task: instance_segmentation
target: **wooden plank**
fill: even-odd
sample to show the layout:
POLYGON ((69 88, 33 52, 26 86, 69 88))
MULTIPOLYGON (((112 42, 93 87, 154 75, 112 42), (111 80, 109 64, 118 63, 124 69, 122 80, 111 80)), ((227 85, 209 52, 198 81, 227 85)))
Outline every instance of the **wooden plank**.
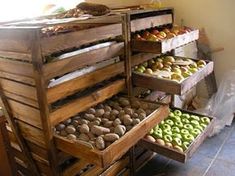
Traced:
POLYGON ((47 64, 43 66, 43 74, 46 80, 49 80, 57 76, 60 76, 65 74, 66 73, 71 72, 89 65, 105 60, 115 57, 123 53, 123 47, 124 47, 122 42, 120 43, 116 43, 111 45, 107 47, 102 48, 89 51, 81 54, 69 56, 61 60, 55 61, 47 64), (92 58, 93 59, 88 59, 88 58, 92 58))
POLYGON ((88 164, 85 160, 81 159, 80 160, 76 162, 70 166, 63 172, 62 176, 74 176, 80 172, 78 171, 80 171, 86 167, 89 163, 88 164))
POLYGON ((19 59, 27 61, 31 61, 30 51, 31 47, 31 33, 33 29, 11 28, 0 28, 0 34, 1 32, 0 39, 0 50, 2 55, 0 56, 7 57, 16 59, 20 58, 19 59))
POLYGON ((26 85, 16 82, 5 79, 0 78, 0 83, 2 87, 3 91, 5 91, 19 95, 20 95, 27 98, 34 100, 37 100, 36 94, 36 90, 35 87, 30 86, 26 85))
POLYGON ((8 99, 8 102, 11 108, 13 114, 15 118, 19 119, 20 120, 38 128, 42 129, 42 125, 40 117, 40 112, 39 110, 29 106, 19 103, 15 101, 11 100, 8 99))
POLYGON ((154 155, 155 154, 151 151, 148 151, 148 150, 144 152, 136 161, 136 166, 137 170, 141 169, 149 160, 151 160, 154 155))
POLYGON ((136 65, 138 65, 142 63, 158 56, 159 56, 159 54, 147 53, 141 53, 137 54, 131 56, 132 63, 132 67, 136 65))
POLYGON ((111 78, 115 76, 124 72, 124 62, 120 62, 105 67, 84 75, 71 80, 58 85, 48 89, 47 93, 47 97, 48 103, 52 103, 58 100, 73 94, 76 92, 92 86, 98 83, 111 78))
POLYGON ((163 14, 165 15, 154 16, 143 18, 136 19, 131 21, 131 32, 133 32, 143 30, 145 29, 154 27, 163 25, 172 24, 173 20, 172 14, 163 14))
POLYGON ((50 114, 50 118, 52 126, 53 126, 64 120, 68 119, 68 118, 73 116, 80 112, 84 111, 88 108, 97 104, 111 97, 116 94, 125 89, 125 80, 121 79, 123 80, 119 80, 112 83, 107 86, 96 91, 87 96, 80 98, 69 103, 56 110, 50 114))
POLYGON ((85 44, 96 42, 100 40, 111 38, 118 36, 122 34, 121 28, 121 24, 113 24, 111 25, 107 25, 99 27, 92 28, 80 31, 63 34, 46 38, 43 38, 41 42, 42 51, 43 55, 48 55, 52 53, 61 51, 67 49, 71 48, 78 47, 85 44))
POLYGON ((95 166, 93 167, 85 172, 85 173, 80 176, 93 176, 98 175, 104 170, 102 168, 95 166))

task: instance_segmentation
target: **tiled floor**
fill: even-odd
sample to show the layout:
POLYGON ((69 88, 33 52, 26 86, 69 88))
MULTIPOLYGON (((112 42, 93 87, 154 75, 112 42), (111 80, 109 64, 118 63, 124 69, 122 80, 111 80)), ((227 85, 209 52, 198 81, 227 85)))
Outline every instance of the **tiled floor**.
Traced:
POLYGON ((184 164, 174 161, 159 155, 157 155, 144 166, 137 174, 137 176, 235 176, 235 123, 230 127, 226 127, 222 132, 215 136, 211 138, 209 138, 199 147, 198 151, 194 154, 192 158, 184 164))

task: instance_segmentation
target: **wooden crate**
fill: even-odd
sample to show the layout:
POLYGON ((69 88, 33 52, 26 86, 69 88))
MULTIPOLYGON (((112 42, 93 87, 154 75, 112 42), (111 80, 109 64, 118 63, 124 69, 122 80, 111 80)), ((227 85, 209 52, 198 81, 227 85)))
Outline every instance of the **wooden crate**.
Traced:
MULTIPOLYGON (((174 160, 184 163, 191 158, 198 148, 209 135, 212 132, 215 119, 214 117, 209 117, 211 121, 209 125, 205 128, 203 132, 195 138, 195 139, 190 145, 188 149, 182 153, 183 152, 180 152, 168 147, 160 145, 160 144, 152 142, 146 139, 141 139, 141 141, 137 144, 140 146, 144 148, 148 149, 157 153, 165 156, 174 160)), ((200 117, 205 116, 205 115, 200 114, 185 110, 184 110, 177 108, 173 108, 173 110, 178 109, 182 111, 184 113, 188 113, 194 115, 196 115, 200 117)))
MULTIPOLYGON (((211 61, 206 61, 207 65, 194 73, 190 76, 179 83, 174 81, 159 78, 153 75, 150 75, 142 73, 133 72, 133 84, 140 87, 143 87, 160 91, 164 91, 164 92, 173 94, 182 95, 188 91, 200 81, 211 73, 213 70, 214 63, 211 61)), ((134 56, 132 59, 137 59, 139 58, 134 56)))

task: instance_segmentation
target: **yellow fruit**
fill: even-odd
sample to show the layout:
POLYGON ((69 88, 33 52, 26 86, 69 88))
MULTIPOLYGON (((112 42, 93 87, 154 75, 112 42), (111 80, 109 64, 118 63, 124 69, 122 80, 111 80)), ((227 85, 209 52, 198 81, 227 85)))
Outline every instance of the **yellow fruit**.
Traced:
POLYGON ((176 80, 180 82, 181 81, 185 78, 180 74, 174 73, 171 75, 171 79, 174 80, 176 80))
POLYGON ((148 68, 144 71, 144 73, 149 74, 153 74, 153 73, 152 69, 148 68))
POLYGON ((175 62, 175 60, 173 56, 167 56, 164 58, 164 62, 171 62, 171 63, 175 62))

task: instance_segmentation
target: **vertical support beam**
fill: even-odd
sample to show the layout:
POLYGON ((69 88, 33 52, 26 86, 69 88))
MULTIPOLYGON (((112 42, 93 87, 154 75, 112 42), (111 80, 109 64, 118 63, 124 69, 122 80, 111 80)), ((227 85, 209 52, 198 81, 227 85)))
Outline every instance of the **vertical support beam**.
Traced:
POLYGON ((53 137, 53 133, 50 121, 49 114, 49 108, 46 95, 46 83, 43 76, 43 70, 42 72, 43 64, 43 59, 41 53, 40 36, 40 32, 41 31, 37 30, 34 33, 32 43, 32 59, 34 71, 34 75, 36 86, 37 93, 37 97, 39 105, 41 121, 44 133, 45 142, 48 153, 50 165, 52 172, 54 176, 58 176, 58 172, 56 156, 56 148, 54 144, 53 137))

